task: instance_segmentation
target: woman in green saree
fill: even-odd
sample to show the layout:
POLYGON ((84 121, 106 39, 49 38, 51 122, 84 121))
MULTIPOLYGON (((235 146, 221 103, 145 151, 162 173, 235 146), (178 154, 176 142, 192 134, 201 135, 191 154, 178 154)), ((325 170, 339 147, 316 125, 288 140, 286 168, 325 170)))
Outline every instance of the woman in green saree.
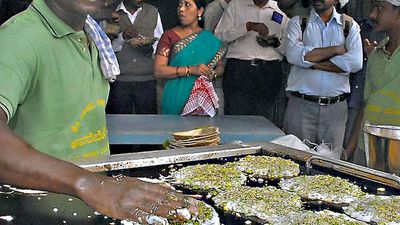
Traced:
POLYGON ((155 58, 154 68, 155 76, 158 78, 168 79, 164 87, 162 97, 162 114, 187 115, 205 115, 214 116, 218 107, 218 99, 212 86, 211 80, 223 73, 223 66, 221 60, 225 52, 222 42, 211 33, 202 29, 202 16, 204 12, 205 4, 205 0, 180 0, 178 7, 178 14, 180 25, 165 32, 162 36, 159 42, 155 58))

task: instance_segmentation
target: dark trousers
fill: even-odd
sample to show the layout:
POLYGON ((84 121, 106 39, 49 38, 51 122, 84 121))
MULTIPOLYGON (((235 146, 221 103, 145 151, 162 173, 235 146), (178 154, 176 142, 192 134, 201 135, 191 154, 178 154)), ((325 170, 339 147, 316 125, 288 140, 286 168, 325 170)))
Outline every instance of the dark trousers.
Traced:
POLYGON ((106 112, 110 114, 157 114, 156 99, 156 82, 153 80, 150 81, 138 82, 133 81, 129 82, 122 81, 118 81, 111 83, 110 88, 110 93, 106 109, 106 112))
POLYGON ((265 117, 276 124, 277 113, 277 102, 280 91, 282 87, 282 78, 283 80, 281 61, 256 61, 232 59, 228 59, 225 68, 223 83, 223 89, 225 101, 225 115, 260 115, 265 117))

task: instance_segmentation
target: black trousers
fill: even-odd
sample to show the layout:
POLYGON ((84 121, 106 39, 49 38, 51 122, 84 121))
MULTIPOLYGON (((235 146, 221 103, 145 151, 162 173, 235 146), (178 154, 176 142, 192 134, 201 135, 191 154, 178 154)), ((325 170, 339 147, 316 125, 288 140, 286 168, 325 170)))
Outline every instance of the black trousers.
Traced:
POLYGON ((259 60, 255 61, 234 59, 228 59, 226 64, 223 82, 223 90, 225 98, 225 114, 230 115, 260 115, 265 117, 271 121, 276 122, 277 107, 278 97, 282 87, 283 82, 282 65, 280 61, 265 61, 259 60))
POLYGON ((156 99, 156 81, 153 80, 149 81, 139 82, 131 81, 133 82, 117 81, 110 84, 110 92, 108 102, 106 108, 106 112, 110 114, 157 114, 156 99))

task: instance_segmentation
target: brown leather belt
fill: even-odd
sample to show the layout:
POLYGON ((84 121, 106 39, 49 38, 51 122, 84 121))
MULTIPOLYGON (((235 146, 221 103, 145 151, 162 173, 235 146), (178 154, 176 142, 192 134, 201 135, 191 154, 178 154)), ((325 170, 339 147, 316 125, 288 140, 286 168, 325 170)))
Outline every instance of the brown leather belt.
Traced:
POLYGON ((327 97, 311 95, 306 95, 299 92, 291 92, 291 95, 305 100, 317 103, 322 106, 325 106, 333 104, 346 100, 347 96, 346 94, 342 94, 334 97, 327 97))

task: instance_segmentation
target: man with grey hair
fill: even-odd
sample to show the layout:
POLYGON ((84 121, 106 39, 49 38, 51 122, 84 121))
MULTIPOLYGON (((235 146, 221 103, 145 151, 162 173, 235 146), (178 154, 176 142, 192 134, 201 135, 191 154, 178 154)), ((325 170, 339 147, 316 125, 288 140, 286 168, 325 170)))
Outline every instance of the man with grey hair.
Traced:
MULTIPOLYGON (((347 153, 343 155, 344 159, 352 157, 354 155, 361 155, 365 157, 363 135, 358 135, 362 132, 361 125, 367 123, 377 125, 383 125, 400 126, 400 91, 399 87, 400 83, 400 55, 399 51, 400 39, 400 0, 379 0, 373 2, 373 8, 369 16, 375 24, 375 31, 385 33, 388 37, 384 39, 378 44, 365 39, 364 43, 365 47, 371 51, 368 57, 368 62, 366 80, 364 94, 364 106, 358 113, 349 143, 346 149, 347 153)), ((373 161, 382 157, 376 154, 375 158, 369 158, 373 161)), ((356 164, 365 164, 365 158, 356 164)), ((394 155, 395 159, 398 154, 391 154, 392 160, 394 155)), ((393 162, 399 162, 397 158, 393 162)))

